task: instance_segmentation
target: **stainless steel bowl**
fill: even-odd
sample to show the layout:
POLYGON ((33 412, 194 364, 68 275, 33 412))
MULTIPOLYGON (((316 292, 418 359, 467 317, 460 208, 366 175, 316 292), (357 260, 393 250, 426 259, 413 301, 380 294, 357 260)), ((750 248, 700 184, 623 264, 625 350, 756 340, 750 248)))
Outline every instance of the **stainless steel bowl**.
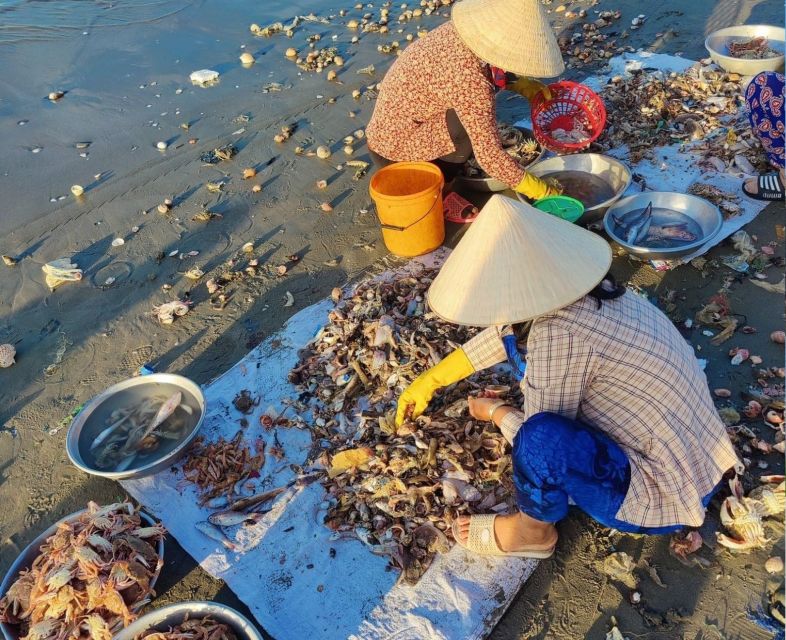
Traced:
MULTIPOLYGON (((491 177, 487 178, 476 178, 457 175, 454 184, 457 189, 465 188, 471 190, 481 192, 501 192, 510 189, 510 185, 504 183, 491 177)), ((541 160, 547 150, 538 142, 538 146, 540 150, 536 158, 524 166, 528 167, 541 160)), ((522 132, 528 137, 535 140, 534 134, 530 129, 523 127, 514 127, 522 132)))
MULTIPOLYGON (((7 572, 0 586, 0 597, 5 594, 16 579, 21 570, 29 568, 39 553, 41 547, 49 537, 55 534, 60 524, 76 519, 87 510, 81 510, 63 518, 44 531, 27 546, 18 556, 7 572)), ((20 636, 16 626, 0 622, 0 632, 5 640, 19 640, 20 636)), ((164 540, 158 542, 157 552, 161 560, 150 582, 150 587, 153 588, 158 578, 163 565, 164 549, 164 540)), ((139 512, 141 519, 151 527, 156 522, 149 516, 143 512, 139 512)), ((141 604, 131 609, 136 611, 145 605, 141 604)))
POLYGON ((72 463, 80 469, 90 474, 117 480, 139 477, 155 473, 168 467, 181 456, 196 436, 201 426, 205 413, 205 398, 199 386, 187 378, 173 374, 159 373, 129 379, 114 385, 89 401, 71 423, 66 438, 67 453, 72 463), (131 402, 142 401, 152 395, 172 394, 176 391, 181 391, 185 400, 199 412, 196 421, 192 429, 184 435, 174 448, 164 452, 158 457, 145 456, 137 466, 132 466, 122 471, 113 471, 101 470, 91 466, 83 452, 89 450, 89 446, 100 432, 106 428, 106 420, 112 411, 131 402))
POLYGON ((607 210, 603 221, 605 230, 609 237, 630 253, 647 259, 674 260, 690 254, 713 238, 719 232, 724 218, 717 206, 699 197, 680 193, 664 192, 646 192, 623 198, 607 210), (692 242, 673 248, 653 248, 630 244, 616 234, 612 216, 620 217, 631 211, 645 208, 651 202, 653 207, 670 209, 692 218, 702 230, 702 237, 692 242))
POLYGON ((171 626, 181 623, 187 614, 190 619, 208 617, 231 627, 239 640, 263 640, 262 636, 248 619, 230 607, 212 602, 190 601, 171 605, 150 612, 139 619, 118 633, 114 635, 113 640, 133 640, 143 633, 149 631, 167 631, 171 626))
MULTIPOLYGON (((618 200, 631 184, 631 173, 625 165, 616 159, 601 154, 585 153, 552 157, 532 165, 526 170, 531 174, 537 177, 545 177, 551 174, 563 171, 575 171, 588 173, 605 180, 613 190, 615 195, 611 198, 592 207, 586 208, 582 217, 577 220, 577 224, 587 224, 598 221, 602 218, 608 207, 618 200)), ((526 198, 520 194, 516 194, 520 201, 527 202, 526 198)))
POLYGON ((784 49, 786 45, 786 28, 767 25, 739 25, 718 30, 711 33, 705 40, 705 47, 716 64, 726 71, 740 74, 744 76, 752 76, 764 71, 777 71, 784 68, 784 49), (780 55, 763 59, 743 59, 731 57, 729 53, 729 43, 745 40, 763 35, 768 39, 770 47, 780 53, 780 55))

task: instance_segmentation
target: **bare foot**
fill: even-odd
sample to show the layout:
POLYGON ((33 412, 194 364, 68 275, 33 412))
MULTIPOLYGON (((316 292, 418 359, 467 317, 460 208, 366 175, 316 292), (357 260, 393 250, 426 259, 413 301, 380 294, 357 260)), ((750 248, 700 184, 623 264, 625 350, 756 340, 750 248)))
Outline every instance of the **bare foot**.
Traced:
MULTIPOLYGON (((556 543, 558 535, 554 525, 536 520, 518 511, 516 514, 498 516, 494 521, 494 531, 497 544, 502 551, 509 552, 521 551, 534 545, 548 547, 552 546, 556 543)), ((469 536, 470 518, 466 516, 462 516, 457 519, 457 525, 460 542, 466 544, 469 536)))

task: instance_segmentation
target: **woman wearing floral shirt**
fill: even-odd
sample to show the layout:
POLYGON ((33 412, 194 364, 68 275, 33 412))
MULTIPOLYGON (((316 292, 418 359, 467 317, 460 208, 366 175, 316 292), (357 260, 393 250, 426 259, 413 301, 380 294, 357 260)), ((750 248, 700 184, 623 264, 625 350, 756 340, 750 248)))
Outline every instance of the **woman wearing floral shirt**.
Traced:
POLYGON ((532 77, 553 77, 560 74, 564 68, 560 52, 551 28, 538 0, 464 0, 453 8, 451 20, 408 47, 384 77, 374 113, 366 131, 369 148, 378 156, 387 161, 440 161, 441 166, 451 162, 458 168, 472 153, 487 174, 509 185, 528 197, 537 199, 551 194, 547 183, 526 173, 503 149, 497 130, 495 111, 495 92, 501 88, 508 88, 530 99, 546 87, 532 77), (523 77, 509 84, 505 82, 506 72, 523 77))

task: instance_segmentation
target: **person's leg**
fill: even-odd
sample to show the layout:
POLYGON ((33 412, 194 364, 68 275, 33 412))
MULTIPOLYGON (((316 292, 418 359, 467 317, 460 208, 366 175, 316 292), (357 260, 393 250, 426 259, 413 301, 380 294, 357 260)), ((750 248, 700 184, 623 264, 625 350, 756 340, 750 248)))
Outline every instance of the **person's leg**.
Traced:
POLYGON ((778 174, 750 179, 744 183, 743 189, 747 194, 755 197, 761 191, 769 189, 783 191, 783 186, 786 182, 784 140, 784 75, 776 72, 762 72, 753 78, 746 90, 746 102, 750 123, 753 131, 759 139, 771 165, 778 170, 778 174), (780 185, 776 182, 780 178, 780 185))

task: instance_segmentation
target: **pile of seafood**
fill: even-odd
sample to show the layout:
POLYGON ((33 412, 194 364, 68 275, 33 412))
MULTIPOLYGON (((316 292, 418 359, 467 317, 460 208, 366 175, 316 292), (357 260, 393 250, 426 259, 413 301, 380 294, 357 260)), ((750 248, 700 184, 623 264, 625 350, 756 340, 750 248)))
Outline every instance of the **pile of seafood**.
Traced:
POLYGON ((100 432, 90 445, 89 450, 96 468, 118 471, 126 470, 141 457, 157 452, 164 442, 176 443, 182 440, 193 423, 194 408, 182 402, 182 393, 178 391, 170 396, 152 396, 139 403, 112 411, 107 421, 105 429, 100 432))
POLYGON ((704 163, 718 171, 725 171, 734 166, 742 173, 756 172, 755 164, 760 161, 759 144, 752 132, 742 103, 740 75, 711 70, 699 63, 682 73, 655 73, 635 72, 628 76, 614 76, 601 93, 607 112, 606 126, 597 143, 601 149, 607 151, 625 146, 630 150, 630 160, 635 163, 653 153, 654 147, 672 144, 676 140, 689 144, 688 150, 704 155, 704 163))
POLYGON ((737 215, 741 212, 740 197, 736 194, 731 192, 727 192, 712 185, 704 183, 694 183, 688 187, 687 193, 701 197, 715 204, 723 213, 725 217, 733 217, 737 215))
POLYGON ((259 471, 265 463, 264 442, 258 441, 256 455, 252 455, 250 449, 244 444, 242 430, 238 432, 229 442, 222 437, 214 442, 206 443, 202 435, 196 438, 183 463, 183 471, 185 478, 196 486, 200 494, 200 503, 213 508, 225 506, 233 495, 241 493, 244 484, 253 478, 259 477, 259 471))
POLYGON ((90 501, 87 509, 75 519, 59 525, 57 532, 46 540, 29 569, 24 569, 0 601, 0 621, 17 627, 21 640, 111 640, 113 628, 130 624, 136 617, 135 612, 154 595, 151 584, 164 562, 152 544, 166 536, 162 525, 146 526, 130 502, 122 502, 101 507, 90 501))
POLYGON ((237 636, 228 625, 216 621, 208 616, 202 618, 186 619, 181 623, 172 627, 166 632, 147 632, 139 636, 134 640, 237 640, 237 636))
POLYGON ((337 47, 327 47, 317 50, 310 51, 303 57, 295 57, 295 64, 302 70, 311 72, 316 71, 321 71, 328 66, 334 64, 337 66, 342 66, 344 62, 342 57, 338 53, 337 47))
MULTIPOLYGON (((508 124, 498 123, 497 128, 502 146, 507 153, 516 160, 523 169, 538 158, 542 150, 538 142, 530 135, 515 126, 508 124)), ((464 176, 471 178, 480 178, 485 179, 489 177, 480 166, 473 155, 465 164, 463 170, 464 176)))
POLYGON ((425 310, 424 295, 438 270, 424 268, 422 273, 393 280, 377 280, 361 284, 344 300, 336 289, 333 296, 338 305, 328 313, 328 322, 300 355, 299 363, 289 375, 312 412, 314 440, 321 443, 323 451, 314 453, 312 461, 327 491, 325 524, 340 536, 357 537, 375 553, 388 556, 405 581, 413 584, 423 575, 436 553, 450 549, 450 524, 458 515, 485 512, 506 512, 512 505, 509 446, 498 430, 488 423, 474 421, 467 412, 467 395, 507 394, 511 403, 520 404, 518 386, 511 390, 508 373, 486 370, 436 394, 424 416, 396 427, 394 418, 397 398, 410 381, 475 334, 475 329, 447 324, 425 310))
POLYGON ((587 20, 587 11, 583 9, 575 13, 566 11, 565 18, 580 18, 583 22, 570 25, 576 30, 570 35, 565 34, 559 37, 558 43, 565 59, 567 69, 598 62, 603 62, 617 54, 624 52, 626 48, 617 45, 617 39, 610 39, 610 36, 618 34, 605 33, 600 30, 620 20, 621 11, 601 11, 595 19, 587 20))
POLYGON ((769 47, 768 40, 765 36, 760 36, 743 41, 739 41, 733 42, 728 45, 729 54, 731 57, 743 59, 764 59, 779 56, 779 52, 769 47))

